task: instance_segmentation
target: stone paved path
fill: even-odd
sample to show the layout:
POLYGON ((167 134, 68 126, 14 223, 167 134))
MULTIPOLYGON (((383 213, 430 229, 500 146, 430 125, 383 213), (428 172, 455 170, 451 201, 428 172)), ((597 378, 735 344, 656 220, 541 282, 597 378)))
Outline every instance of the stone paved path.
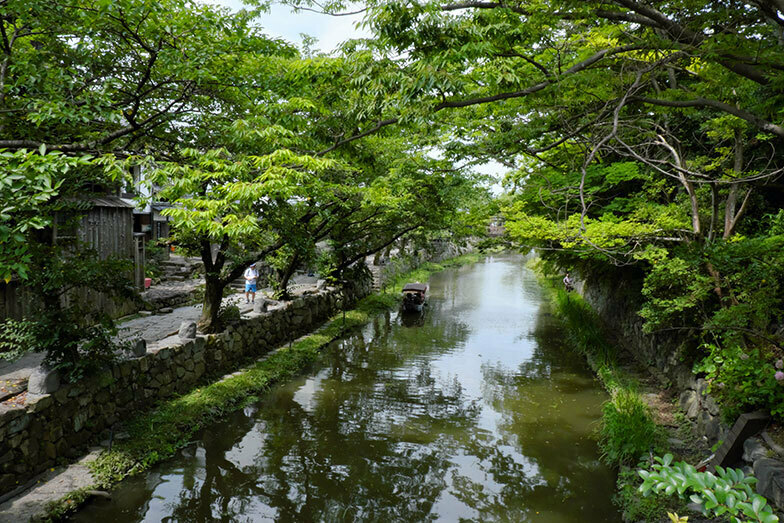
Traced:
POLYGON ((88 487, 95 483, 87 466, 88 462, 94 460, 101 450, 94 450, 77 462, 68 466, 54 468, 31 481, 32 485, 25 493, 0 504, 0 522, 17 523, 28 521, 33 517, 40 516, 45 512, 47 504, 60 498, 78 489, 88 487))
MULTIPOLYGON (((188 305, 176 308, 170 313, 159 313, 140 317, 124 322, 118 326, 118 339, 127 339, 142 338, 149 344, 167 337, 178 332, 182 321, 197 321, 201 314, 201 306, 188 305)), ((224 298, 223 305, 232 304, 238 305, 241 313, 251 310, 251 305, 245 305, 244 294, 234 294, 224 298)))
POLYGON ((27 379, 31 373, 33 369, 39 366, 45 356, 41 353, 30 353, 17 360, 12 362, 8 362, 4 360, 0 360, 0 381, 13 381, 23 379, 27 379))
MULTIPOLYGON (((162 313, 136 318, 122 323, 119 327, 118 338, 123 339, 141 338, 146 340, 148 345, 178 332, 182 321, 197 321, 201 314, 201 306, 190 305, 176 308, 170 313, 162 313)), ((246 304, 244 292, 238 292, 223 298, 222 305, 237 305, 242 315, 253 310, 252 304, 246 304)), ((317 280, 316 277, 300 276, 292 279, 292 284, 289 288, 294 289, 315 284, 317 280)), ((257 299, 270 294, 272 289, 262 289, 256 294, 257 299)))

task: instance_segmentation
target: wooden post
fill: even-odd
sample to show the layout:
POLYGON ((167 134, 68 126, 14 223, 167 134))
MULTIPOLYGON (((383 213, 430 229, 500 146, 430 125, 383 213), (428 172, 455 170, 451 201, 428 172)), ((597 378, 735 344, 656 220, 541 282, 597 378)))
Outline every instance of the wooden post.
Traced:
POLYGON ((133 250, 134 258, 134 283, 137 288, 143 291, 144 290, 145 270, 145 245, 144 241, 145 233, 134 233, 134 252, 133 250))
POLYGON ((741 458, 743 451, 743 444, 745 440, 763 430, 768 423, 770 418, 769 414, 764 411, 757 411, 749 413, 745 413, 739 416, 732 428, 708 465, 707 470, 714 473, 716 466, 731 466, 741 458))

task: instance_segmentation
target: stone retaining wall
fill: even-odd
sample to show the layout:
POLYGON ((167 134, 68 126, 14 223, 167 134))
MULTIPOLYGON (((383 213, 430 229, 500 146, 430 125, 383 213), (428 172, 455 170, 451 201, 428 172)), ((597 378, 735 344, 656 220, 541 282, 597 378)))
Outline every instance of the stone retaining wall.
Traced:
POLYGON ((81 382, 65 385, 52 394, 28 396, 23 406, 0 405, 0 494, 7 492, 61 461, 81 455, 86 445, 135 410, 146 409, 158 402, 189 391, 210 377, 217 377, 235 369, 242 363, 313 329, 317 324, 371 292, 371 282, 365 279, 346 289, 328 289, 301 296, 267 312, 255 312, 243 317, 239 322, 220 333, 183 340, 174 336, 151 345, 144 356, 119 361, 104 372, 81 382))
POLYGON ((438 263, 464 254, 468 254, 473 252, 475 248, 473 242, 467 242, 465 245, 459 246, 447 241, 432 241, 426 251, 419 251, 417 255, 409 254, 401 254, 394 258, 388 263, 382 266, 376 266, 371 268, 375 278, 377 288, 383 287, 388 281, 392 280, 399 274, 408 272, 418 267, 425 262, 429 262, 438 263))

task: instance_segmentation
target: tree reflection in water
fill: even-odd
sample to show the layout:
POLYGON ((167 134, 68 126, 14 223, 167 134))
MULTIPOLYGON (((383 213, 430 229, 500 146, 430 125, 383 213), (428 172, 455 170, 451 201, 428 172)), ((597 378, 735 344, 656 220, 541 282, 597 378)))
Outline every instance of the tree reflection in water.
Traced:
POLYGON ((609 522, 618 517, 605 498, 592 495, 595 483, 613 483, 612 473, 601 464, 593 435, 600 405, 604 395, 586 370, 585 363, 565 346, 562 334, 546 307, 538 312, 534 335, 537 342, 534 357, 525 361, 513 372, 501 365, 482 365, 485 398, 502 416, 497 440, 472 439, 468 445, 469 451, 477 460, 477 465, 487 476, 475 472, 473 476, 482 476, 481 482, 455 472, 453 486, 457 498, 477 512, 478 516, 464 521, 580 521, 583 513, 605 514, 609 522), (488 489, 488 476, 497 487, 488 489))
MULTIPOLYGON (((278 521, 430 521, 433 504, 447 487, 447 473, 451 465, 449 457, 456 444, 450 435, 464 432, 473 426, 480 409, 476 402, 465 400, 459 381, 440 383, 433 375, 428 358, 421 358, 414 367, 402 365, 407 360, 439 349, 432 342, 391 346, 385 343, 389 325, 389 314, 379 317, 366 332, 345 339, 331 349, 324 367, 315 378, 277 389, 251 416, 235 414, 216 435, 206 431, 201 446, 207 454, 200 481, 181 492, 171 511, 171 521, 253 520, 264 513, 278 521), (227 458, 231 450, 246 441, 249 430, 267 435, 256 439, 256 456, 239 464, 227 458), (304 406, 298 401, 297 391, 314 379, 319 385, 304 406)), ((451 324, 447 330, 437 326, 439 347, 454 347, 466 333, 465 326, 451 324)), ((426 328, 419 337, 434 340, 426 328)))

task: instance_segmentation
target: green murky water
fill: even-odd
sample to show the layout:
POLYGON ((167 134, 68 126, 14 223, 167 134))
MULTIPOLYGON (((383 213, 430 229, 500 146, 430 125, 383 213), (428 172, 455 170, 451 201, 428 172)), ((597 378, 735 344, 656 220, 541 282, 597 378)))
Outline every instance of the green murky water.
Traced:
POLYGON ((319 366, 300 379, 275 388, 262 401, 209 428, 177 457, 138 477, 124 481, 114 492, 112 501, 98 500, 77 514, 76 521, 478 521, 611 522, 621 520, 611 504, 615 474, 600 462, 593 435, 605 395, 580 358, 569 352, 549 312, 544 293, 519 256, 503 256, 432 277, 428 312, 421 318, 406 318, 395 312, 380 316, 360 332, 332 346, 319 366))

